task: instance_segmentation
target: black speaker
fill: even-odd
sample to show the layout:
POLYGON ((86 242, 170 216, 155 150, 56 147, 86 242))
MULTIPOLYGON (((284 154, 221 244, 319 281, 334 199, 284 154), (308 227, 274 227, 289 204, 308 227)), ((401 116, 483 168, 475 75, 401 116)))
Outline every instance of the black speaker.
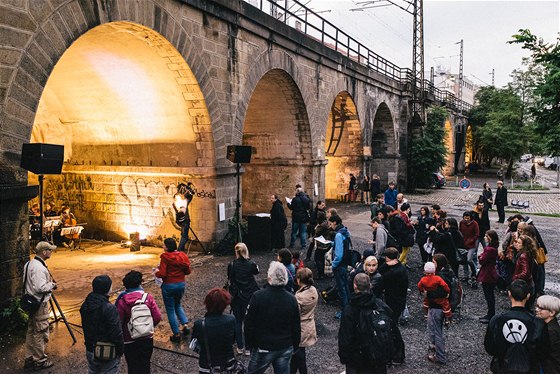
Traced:
POLYGON ((64 155, 64 146, 60 145, 40 143, 34 143, 30 144, 23 144, 22 151, 21 162, 20 166, 23 168, 36 174, 61 174, 64 155))
POLYGON ((250 163, 252 152, 252 146, 227 145, 227 159, 234 163, 250 163))

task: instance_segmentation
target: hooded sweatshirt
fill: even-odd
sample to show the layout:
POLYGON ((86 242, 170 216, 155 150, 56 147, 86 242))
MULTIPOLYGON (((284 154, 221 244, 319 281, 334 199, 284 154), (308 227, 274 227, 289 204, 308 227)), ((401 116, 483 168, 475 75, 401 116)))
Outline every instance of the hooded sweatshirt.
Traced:
POLYGON ((190 261, 188 257, 184 252, 178 251, 172 252, 164 252, 160 257, 160 264, 159 269, 156 273, 155 276, 162 279, 164 284, 167 284, 184 282, 184 277, 191 273, 190 266, 190 261))
POLYGON ((95 343, 99 341, 114 343, 116 347, 116 353, 120 356, 123 352, 123 335, 119 318, 116 307, 109 302, 108 296, 93 292, 91 292, 87 297, 80 309, 80 313, 82 321, 86 350, 93 353, 95 343))
MULTIPOLYGON (((131 317, 131 309, 134 305, 136 301, 142 298, 144 291, 142 288, 136 288, 132 289, 127 289, 125 292, 121 293, 117 299, 116 304, 117 310, 120 318, 125 344, 136 341, 132 339, 128 330, 128 323, 131 317)), ((154 327, 161 321, 161 313, 151 294, 148 294, 145 304, 147 305, 150 310, 152 316, 154 327)), ((154 335, 136 339, 137 340, 150 339, 154 335)))
POLYGON ((473 220, 467 221, 462 219, 459 225, 459 230, 463 236, 464 244, 467 249, 475 248, 476 242, 480 236, 478 223, 473 220))
POLYGON ((332 264, 333 269, 337 268, 340 264, 343 258, 344 250, 344 240, 350 239, 350 234, 348 230, 345 226, 340 225, 335 228, 336 233, 334 242, 334 254, 332 264))

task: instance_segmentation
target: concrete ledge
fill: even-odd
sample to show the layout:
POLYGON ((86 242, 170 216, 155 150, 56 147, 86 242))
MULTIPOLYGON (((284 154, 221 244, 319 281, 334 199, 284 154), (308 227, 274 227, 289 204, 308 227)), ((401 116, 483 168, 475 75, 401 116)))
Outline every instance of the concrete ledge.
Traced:
POLYGON ((24 200, 28 201, 38 196, 39 190, 39 185, 26 185, 24 186, 0 186, 0 201, 13 200, 24 200))

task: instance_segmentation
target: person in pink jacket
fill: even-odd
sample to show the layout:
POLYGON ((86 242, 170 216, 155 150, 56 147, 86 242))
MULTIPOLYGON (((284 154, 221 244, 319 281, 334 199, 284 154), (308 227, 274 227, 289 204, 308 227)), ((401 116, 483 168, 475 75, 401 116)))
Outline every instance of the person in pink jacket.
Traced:
MULTIPOLYGON (((150 373, 150 363, 153 350, 153 334, 136 339, 132 339, 128 328, 128 323, 131 317, 131 310, 137 301, 142 299, 145 292, 141 286, 142 282, 142 273, 133 270, 126 274, 122 281, 126 290, 119 295, 115 303, 121 322, 124 339, 124 353, 129 373, 139 374, 150 373)), ((154 328, 161 320, 161 313, 152 295, 148 294, 145 300, 145 304, 150 310, 152 316, 154 328)))

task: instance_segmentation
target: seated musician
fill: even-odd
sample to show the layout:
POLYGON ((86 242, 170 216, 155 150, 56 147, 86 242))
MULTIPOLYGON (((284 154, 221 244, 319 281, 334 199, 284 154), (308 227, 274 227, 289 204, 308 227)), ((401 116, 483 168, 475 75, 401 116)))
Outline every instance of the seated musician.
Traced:
POLYGON ((54 202, 50 201, 45 204, 44 216, 46 217, 50 217, 57 216, 57 211, 56 213, 54 202))
POLYGON ((32 225, 39 224, 40 218, 40 211, 39 204, 33 204, 30 210, 29 211, 29 223, 32 225))
MULTIPOLYGON (((70 207, 64 205, 61 211, 61 226, 64 227, 76 226, 77 222, 74 215, 70 211, 70 207)), ((62 242, 63 246, 68 248, 74 246, 74 241, 79 239, 79 234, 77 233, 75 234, 61 235, 62 242)))

